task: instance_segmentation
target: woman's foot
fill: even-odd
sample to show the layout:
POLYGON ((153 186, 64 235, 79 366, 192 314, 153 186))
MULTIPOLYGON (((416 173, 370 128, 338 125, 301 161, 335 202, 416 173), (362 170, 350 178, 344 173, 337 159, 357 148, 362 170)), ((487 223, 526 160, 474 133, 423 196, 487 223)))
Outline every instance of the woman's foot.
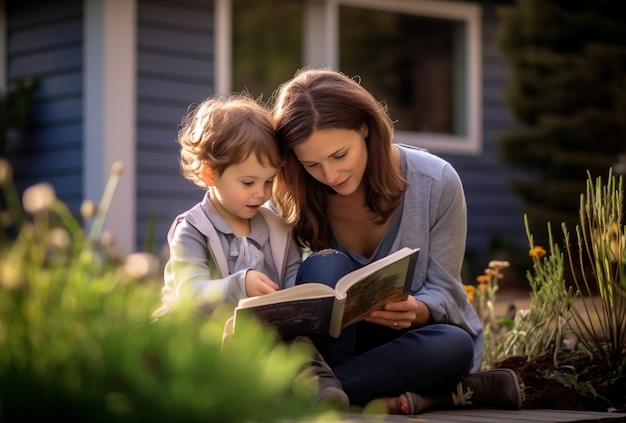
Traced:
POLYGON ((408 415, 410 411, 407 396, 403 394, 397 397, 390 397, 384 398, 387 408, 389 414, 401 414, 408 415))
POLYGON ((387 408, 389 414, 393 414, 414 415, 422 413, 432 408, 437 404, 437 397, 427 397, 408 392, 407 392, 397 397, 390 397, 384 398, 387 408))

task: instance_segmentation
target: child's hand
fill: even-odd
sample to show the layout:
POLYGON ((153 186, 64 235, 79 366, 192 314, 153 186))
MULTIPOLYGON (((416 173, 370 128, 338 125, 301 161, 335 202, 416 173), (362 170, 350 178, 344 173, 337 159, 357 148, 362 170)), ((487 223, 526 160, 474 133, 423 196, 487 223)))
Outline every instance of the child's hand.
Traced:
POLYGON ((245 284, 246 292, 249 297, 261 295, 269 293, 276 291, 279 287, 277 284, 261 272, 254 270, 247 270, 245 278, 245 284))

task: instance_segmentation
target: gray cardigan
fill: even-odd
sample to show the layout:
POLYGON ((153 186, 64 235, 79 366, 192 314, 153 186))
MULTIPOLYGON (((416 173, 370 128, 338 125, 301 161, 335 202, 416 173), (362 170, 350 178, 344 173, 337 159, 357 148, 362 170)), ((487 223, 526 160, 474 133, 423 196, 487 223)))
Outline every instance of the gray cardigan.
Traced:
POLYGON ((400 227, 393 242, 392 251, 405 247, 419 247, 420 251, 412 284, 412 292, 415 298, 423 302, 429 307, 433 321, 439 323, 449 323, 465 329, 474 339, 474 357, 473 370, 478 370, 481 366, 483 346, 483 327, 469 301, 461 279, 461 269, 465 253, 467 229, 467 212, 463 186, 457 173, 448 162, 421 149, 403 145, 398 145, 406 165, 406 177, 408 185, 405 195, 400 227))
MULTIPOLYGON (((221 303, 235 304, 242 298, 247 297, 245 289, 245 273, 247 269, 230 274, 226 254, 219 238, 219 234, 209 219, 207 209, 210 205, 206 194, 203 201, 176 217, 171 226, 167 237, 170 250, 170 256, 164 270, 164 286, 162 290, 162 306, 153 313, 153 318, 158 318, 171 310, 183 299, 192 300, 201 312, 209 312, 221 303)), ((295 278, 302 259, 301 251, 293 239, 291 229, 268 208, 262 207, 259 214, 252 219, 261 218, 269 229, 269 244, 262 247, 267 261, 273 263, 280 279, 275 281, 281 289, 295 284, 295 278)))

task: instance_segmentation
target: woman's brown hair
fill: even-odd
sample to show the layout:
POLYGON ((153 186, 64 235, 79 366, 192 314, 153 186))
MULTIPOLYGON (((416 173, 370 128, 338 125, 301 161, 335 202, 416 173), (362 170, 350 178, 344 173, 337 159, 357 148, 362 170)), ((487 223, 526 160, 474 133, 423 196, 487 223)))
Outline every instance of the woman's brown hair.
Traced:
POLYGON ((277 209, 293 227, 300 246, 310 247, 313 251, 331 247, 332 229, 327 219, 326 196, 336 194, 332 189, 311 177, 300 163, 294 152, 294 147, 311 136, 314 131, 331 128, 353 130, 359 130, 364 125, 368 128, 366 142, 368 153, 368 161, 363 179, 367 207, 377 215, 377 223, 384 223, 398 207, 405 185, 399 169, 394 166, 391 158, 393 134, 393 124, 383 104, 379 102, 360 84, 341 73, 326 69, 305 68, 297 72, 294 78, 280 86, 273 97, 274 104, 272 114, 273 123, 285 164, 275 179, 274 194, 277 209))

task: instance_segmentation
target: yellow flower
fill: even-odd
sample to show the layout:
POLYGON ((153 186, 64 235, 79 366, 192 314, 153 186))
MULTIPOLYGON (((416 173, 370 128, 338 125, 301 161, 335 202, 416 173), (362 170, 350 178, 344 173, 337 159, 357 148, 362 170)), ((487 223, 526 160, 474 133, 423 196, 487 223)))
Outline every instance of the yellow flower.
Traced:
POLYGON ((540 259, 544 257, 547 253, 545 249, 543 247, 539 246, 534 246, 529 252, 529 256, 536 259, 540 259))
POLYGON ((476 289, 473 285, 463 285, 463 287, 466 292, 468 296, 468 301, 470 302, 474 301, 474 297, 476 289))
POLYGON ((478 276, 476 279, 478 283, 482 285, 487 284, 490 282, 490 276, 486 274, 485 274, 478 276))
POLYGON ((14 258, 16 257, 7 257, 0 261, 0 287, 1 287, 7 290, 14 290, 20 288, 24 283, 24 273, 22 270, 21 261, 14 258))
POLYGON ((607 249, 608 254, 611 261, 621 261, 625 245, 625 235, 621 231, 620 225, 614 222, 608 230, 607 230, 604 242, 606 243, 607 249))
POLYGON ((11 182, 12 178, 12 168, 10 164, 7 159, 1 158, 0 159, 0 186, 8 185, 11 182))

